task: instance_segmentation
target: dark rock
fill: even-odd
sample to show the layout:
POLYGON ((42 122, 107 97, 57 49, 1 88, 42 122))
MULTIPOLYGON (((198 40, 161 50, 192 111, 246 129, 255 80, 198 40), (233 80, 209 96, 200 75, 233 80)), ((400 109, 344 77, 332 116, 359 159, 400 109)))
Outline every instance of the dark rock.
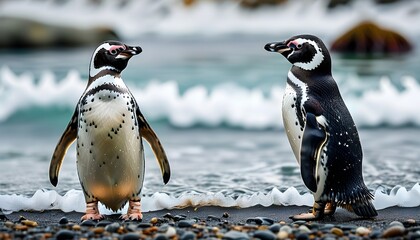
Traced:
POLYGON ((187 231, 182 234, 180 239, 183 240, 192 240, 196 239, 196 234, 190 231, 187 231))
POLYGON ((162 217, 165 218, 170 219, 174 219, 174 218, 171 213, 167 213, 162 217))
POLYGON ((139 233, 136 233, 132 232, 130 233, 125 234, 120 238, 123 240, 139 240, 140 238, 140 237, 139 233))
POLYGON ((296 235, 296 240, 308 240, 310 239, 307 233, 300 233, 296 235))
POLYGON ((307 223, 306 221, 302 220, 297 220, 299 221, 294 221, 293 224, 299 225, 303 225, 307 223))
POLYGON ((265 240, 274 240, 276 239, 276 235, 270 231, 266 230, 258 230, 254 233, 253 237, 258 239, 265 240))
POLYGON ((141 229, 145 228, 148 228, 152 226, 152 224, 150 223, 141 223, 136 226, 139 228, 143 228, 141 229))
POLYGON ((178 215, 176 215, 173 217, 174 221, 178 221, 186 219, 186 215, 180 214, 178 215))
POLYGON ((375 229, 374 231, 373 229, 369 235, 369 238, 372 239, 376 239, 381 237, 382 233, 380 230, 375 229))
POLYGON ((163 234, 157 234, 154 239, 155 240, 168 240, 169 238, 163 234))
POLYGON ((59 240, 74 239, 75 237, 75 233, 73 231, 67 230, 63 229, 65 230, 61 230, 56 233, 55 236, 56 239, 59 240))
POLYGON ((343 53, 368 55, 377 54, 404 53, 410 52, 413 48, 411 43, 407 39, 397 32, 381 28, 372 22, 366 21, 357 25, 345 33, 334 41, 331 47, 332 51, 343 53))
POLYGON ((330 0, 327 6, 327 7, 331 9, 332 8, 334 8, 340 6, 347 5, 353 0, 330 0))
POLYGON ((83 221, 80 225, 80 226, 93 227, 97 224, 92 220, 87 220, 83 221))
POLYGON ((182 220, 178 222, 178 227, 182 228, 191 227, 192 227, 192 225, 196 223, 196 220, 195 219, 191 219, 189 220, 182 220))
POLYGON ((245 233, 233 230, 232 230, 223 235, 225 236, 221 239, 234 240, 247 240, 251 238, 245 233))
POLYGON ((270 231, 274 233, 278 233, 280 231, 281 225, 277 223, 273 224, 269 227, 269 229, 270 231))
POLYGON ((224 218, 229 218, 230 216, 231 215, 227 212, 224 212, 222 216, 224 218))
POLYGON ((113 223, 112 223, 108 225, 105 227, 105 231, 112 233, 118 232, 117 231, 120 227, 121 225, 119 223, 115 222, 113 223))
POLYGON ((110 224, 112 223, 112 222, 105 220, 101 220, 103 221, 100 221, 94 226, 99 227, 105 227, 110 224))
POLYGON ((62 217, 59 221, 59 225, 60 224, 64 225, 69 223, 68 219, 66 217, 62 217))
POLYGON ((275 221, 269 218, 263 217, 257 217, 253 218, 248 218, 245 222, 249 224, 254 223, 258 225, 272 225, 274 222, 275 221))

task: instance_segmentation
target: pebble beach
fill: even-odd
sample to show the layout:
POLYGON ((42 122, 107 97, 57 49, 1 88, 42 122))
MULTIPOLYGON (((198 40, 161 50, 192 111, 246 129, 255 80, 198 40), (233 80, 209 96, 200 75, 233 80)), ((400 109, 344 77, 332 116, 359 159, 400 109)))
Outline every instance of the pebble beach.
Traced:
POLYGON ((420 207, 412 208, 393 207, 378 211, 379 215, 376 219, 360 219, 355 215, 339 208, 333 217, 327 217, 321 221, 306 222, 290 220, 288 216, 309 210, 308 207, 284 206, 275 206, 267 207, 257 206, 243 209, 235 208, 207 207, 164 210, 144 213, 144 217, 141 222, 125 221, 120 220, 118 214, 108 215, 102 221, 79 221, 83 213, 73 212, 65 213, 58 210, 52 210, 41 212, 22 211, 0 216, 0 239, 155 239, 292 239, 379 239, 385 238, 408 239, 420 239, 420 207))

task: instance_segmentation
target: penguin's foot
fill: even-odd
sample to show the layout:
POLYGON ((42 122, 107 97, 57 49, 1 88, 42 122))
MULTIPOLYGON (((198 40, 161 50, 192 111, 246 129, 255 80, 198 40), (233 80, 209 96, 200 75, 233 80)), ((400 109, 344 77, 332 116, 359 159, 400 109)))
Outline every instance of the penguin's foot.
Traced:
POLYGON ((82 219, 80 220, 86 220, 90 219, 91 220, 100 220, 104 218, 104 216, 99 213, 98 207, 98 203, 96 200, 95 202, 91 202, 86 204, 86 214, 80 218, 82 219))
POLYGON ((142 213, 141 212, 141 205, 140 200, 129 200, 129 204, 127 212, 128 213, 123 215, 122 214, 121 219, 126 220, 141 221, 143 217, 142 213))
POLYGON ((325 207, 325 203, 319 202, 315 202, 313 206, 313 210, 308 213, 304 213, 292 216, 290 218, 294 221, 302 220, 307 221, 312 221, 319 220, 323 219, 324 215, 325 207))

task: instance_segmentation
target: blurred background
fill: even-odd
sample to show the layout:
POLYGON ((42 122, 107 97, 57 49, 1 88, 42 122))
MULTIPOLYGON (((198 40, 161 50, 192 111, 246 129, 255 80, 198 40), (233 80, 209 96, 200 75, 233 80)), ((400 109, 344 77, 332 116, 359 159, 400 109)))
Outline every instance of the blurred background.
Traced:
POLYGON ((419 182, 420 170, 417 166, 420 159, 420 50, 420 1, 414 0, 130 0, 1 0, 0 8, 0 195, 20 194, 29 197, 38 189, 53 189, 63 194, 72 189, 80 190, 76 171, 74 146, 69 150, 60 174, 58 188, 53 188, 48 179, 49 160, 57 142, 65 128, 86 85, 91 54, 100 42, 111 38, 143 47, 143 53, 131 59, 127 68, 123 73, 123 78, 135 96, 142 111, 163 142, 173 169, 172 179, 168 185, 162 186, 159 169, 149 148, 146 155, 146 177, 143 195, 148 196, 158 191, 177 197, 187 193, 218 193, 235 198, 260 193, 268 193, 275 189, 284 191, 292 187, 303 193, 308 192, 300 177, 299 169, 284 132, 281 115, 281 105, 289 64, 282 56, 266 52, 263 48, 266 43, 284 40, 294 35, 307 33, 319 36, 331 50, 333 61, 333 73, 345 101, 359 129, 364 150, 364 174, 366 183, 372 191, 379 189, 387 193, 400 186, 409 189, 419 182))

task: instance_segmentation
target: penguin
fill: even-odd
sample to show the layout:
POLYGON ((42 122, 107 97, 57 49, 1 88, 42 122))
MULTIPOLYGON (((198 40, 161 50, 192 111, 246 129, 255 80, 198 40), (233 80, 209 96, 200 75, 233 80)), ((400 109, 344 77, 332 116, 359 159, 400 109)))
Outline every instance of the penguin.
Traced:
POLYGON ((78 102, 73 115, 55 149, 50 163, 49 174, 50 181, 53 186, 57 186, 59 171, 68 148, 75 140, 77 145, 77 171, 86 202, 86 213, 82 216, 82 220, 90 219, 98 220, 103 218, 98 209, 98 201, 113 211, 120 209, 128 202, 128 211, 120 217, 126 220, 142 220, 141 205, 139 195, 142 189, 145 169, 145 159, 142 138, 146 140, 151 147, 160 166, 164 184, 170 180, 170 166, 164 149, 159 139, 142 114, 135 99, 121 77, 122 72, 126 67, 131 57, 142 53, 141 47, 127 45, 117 41, 105 41, 97 47, 93 54, 90 62, 89 75, 87 86, 78 102))
POLYGON ((311 35, 298 35, 281 42, 273 42, 265 45, 265 51, 281 53, 292 65, 287 75, 287 82, 282 104, 282 114, 284 126, 290 145, 300 167, 301 176, 306 187, 310 190, 314 197, 314 204, 312 210, 307 213, 291 216, 292 220, 304 220, 308 221, 321 219, 326 215, 334 215, 337 206, 353 212, 357 215, 366 218, 377 217, 377 212, 372 203, 373 195, 365 185, 362 174, 362 147, 356 126, 342 98, 337 85, 332 75, 332 62, 328 50, 322 41, 318 37, 311 35))

